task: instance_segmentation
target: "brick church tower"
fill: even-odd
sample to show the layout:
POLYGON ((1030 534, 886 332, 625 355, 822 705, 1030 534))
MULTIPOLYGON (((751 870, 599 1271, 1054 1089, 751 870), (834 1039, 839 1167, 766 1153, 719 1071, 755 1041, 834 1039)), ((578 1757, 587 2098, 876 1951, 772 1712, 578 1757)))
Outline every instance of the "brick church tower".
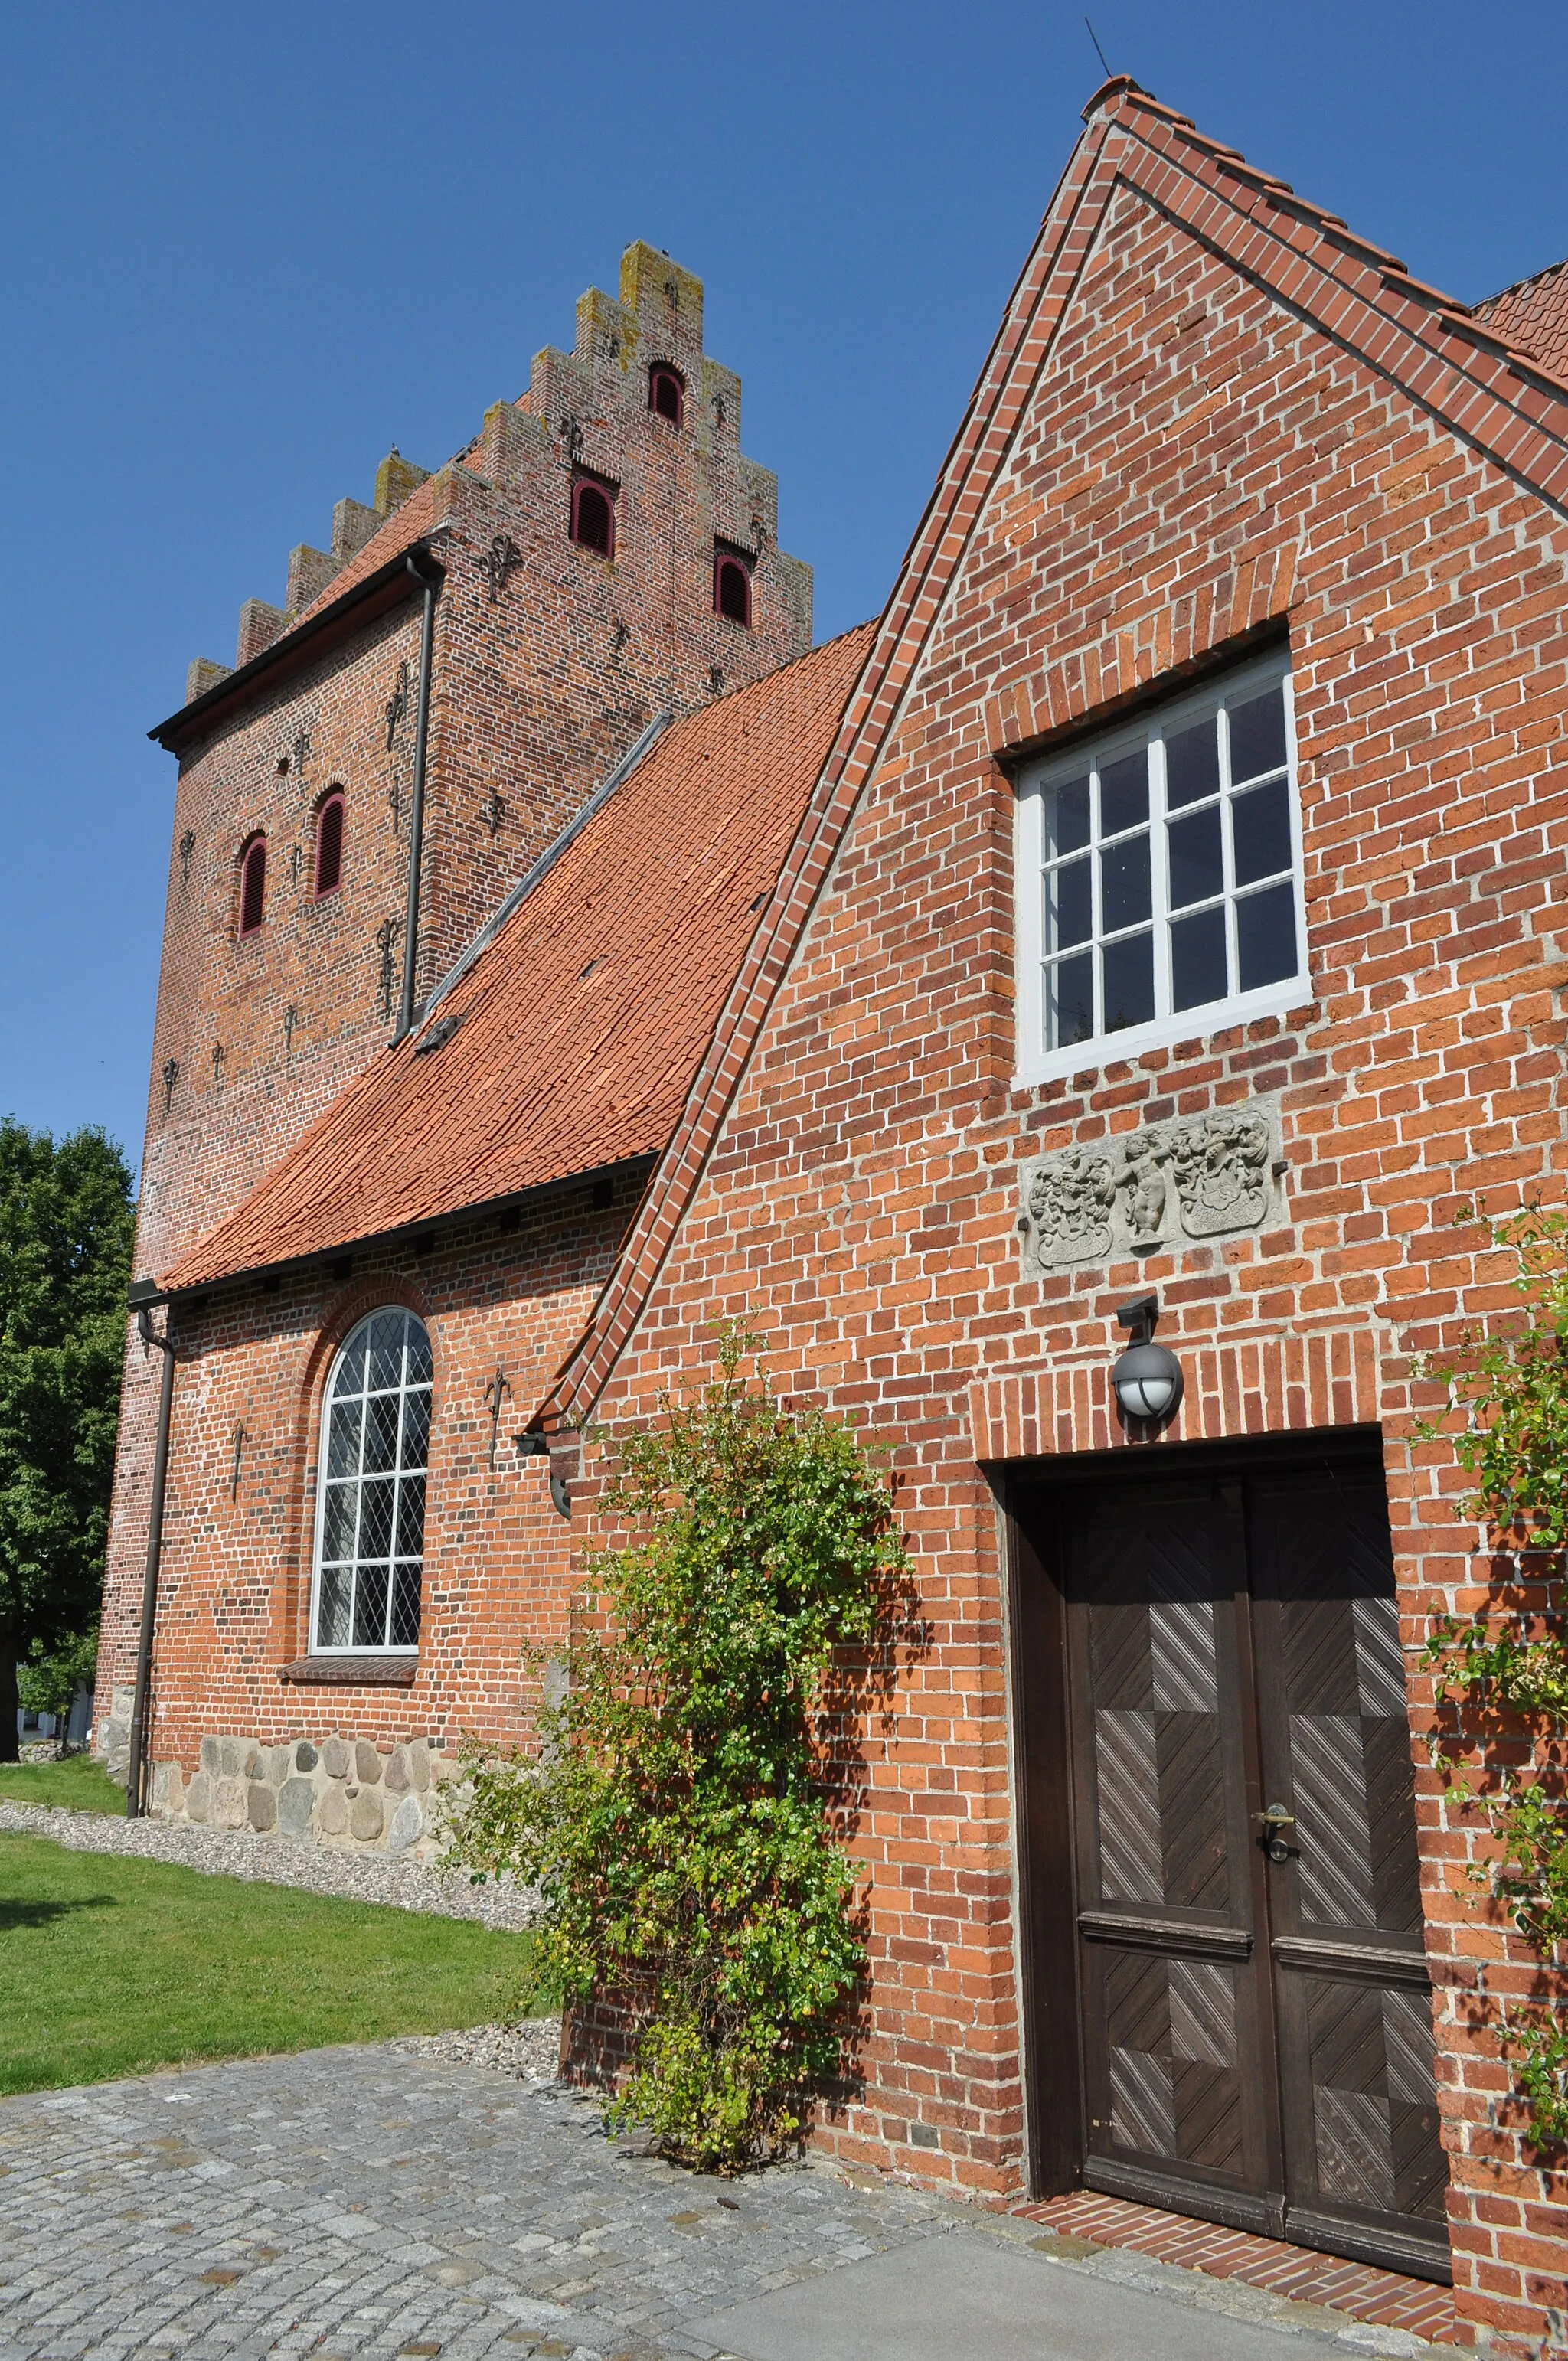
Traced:
MULTIPOLYGON (((704 354, 702 283, 652 247, 636 243, 622 257, 619 299, 592 289, 578 302, 574 351, 539 353, 525 394, 489 408, 472 443, 433 475, 391 454, 378 471, 374 504, 338 503, 328 549, 294 548, 282 608, 246 602, 234 668, 199 659, 182 708, 151 733, 180 760, 138 1224, 137 1271, 162 1269, 244 1196, 395 1032, 400 1005, 420 1004, 499 903, 652 724, 759 678, 811 644, 811 570, 778 549, 776 478, 740 454, 740 379, 704 354), (416 798, 423 823, 417 878, 409 859, 416 798), (415 946, 405 997, 404 945, 415 946)), ((128 1351, 99 1677, 100 1717, 131 1675, 158 1372, 133 1334, 128 1351)))

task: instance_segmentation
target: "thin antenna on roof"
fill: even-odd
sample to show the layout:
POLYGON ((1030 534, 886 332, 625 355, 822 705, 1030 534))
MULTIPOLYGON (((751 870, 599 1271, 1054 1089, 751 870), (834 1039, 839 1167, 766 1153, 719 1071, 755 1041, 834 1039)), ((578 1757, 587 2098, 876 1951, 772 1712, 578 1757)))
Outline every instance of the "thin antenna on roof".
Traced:
POLYGON ((1112 78, 1112 71, 1087 13, 1083 19, 1107 79, 1112 78))

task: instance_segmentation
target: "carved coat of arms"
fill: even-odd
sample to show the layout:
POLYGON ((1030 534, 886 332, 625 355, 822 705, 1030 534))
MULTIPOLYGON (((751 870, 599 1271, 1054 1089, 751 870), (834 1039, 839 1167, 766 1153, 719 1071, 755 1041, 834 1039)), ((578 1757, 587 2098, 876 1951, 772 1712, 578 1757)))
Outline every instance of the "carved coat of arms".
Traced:
POLYGON ((1146 1126, 1102 1147, 1067 1148, 1023 1167, 1018 1226, 1025 1266, 1043 1269, 1090 1260, 1107 1261, 1121 1253, 1262 1226, 1280 1211, 1279 1117, 1276 1102, 1261 1099, 1183 1120, 1146 1126))

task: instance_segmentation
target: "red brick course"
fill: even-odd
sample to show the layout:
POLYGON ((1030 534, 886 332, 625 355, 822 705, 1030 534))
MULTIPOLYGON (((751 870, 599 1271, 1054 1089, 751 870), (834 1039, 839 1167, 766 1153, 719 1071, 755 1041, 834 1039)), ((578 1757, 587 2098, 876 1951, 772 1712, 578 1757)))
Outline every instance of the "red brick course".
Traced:
POLYGON ((571 1529, 551 1504, 547 1460, 519 1454, 514 1442, 608 1271, 641 1181, 635 1168, 623 1177, 609 1206, 595 1206, 592 1182, 543 1192, 523 1216, 476 1218, 427 1251, 410 1240, 356 1256, 349 1275, 335 1281, 325 1266, 270 1287, 261 1279, 181 1301, 171 1314, 178 1357, 150 1752, 192 1774, 203 1734, 233 1732, 268 1744, 340 1734, 386 1747, 417 1735, 451 1752, 467 1734, 492 1747, 519 1743, 529 1731, 541 1666, 525 1662, 524 1651, 558 1652, 568 1630, 571 1529), (280 1669, 308 1657, 316 1462, 323 1393, 335 1346, 363 1312, 385 1303, 406 1303, 430 1328, 434 1365, 422 1626, 416 1678, 408 1687, 282 1681, 280 1669), (488 1390, 499 1371, 505 1382, 492 1466, 488 1390))
POLYGON ((1296 2301, 1321 2305, 1363 2321, 1403 2330, 1434 2343, 1457 2344, 1461 2337, 1451 2294, 1431 2283, 1341 2260, 1310 2250, 1086 2191, 1018 2209, 1054 2235, 1141 2252, 1162 2261, 1265 2289, 1296 2301))
MULTIPOLYGON (((1023 2185, 1025 2003, 1015 1980, 1005 1592, 994 1504, 976 1459, 1120 1447, 1106 1392, 1117 1301, 1153 1285, 1190 1388, 1169 1440, 1360 1423, 1382 1426, 1404 1632, 1413 1652, 1431 1610, 1486 1595, 1451 1453, 1410 1441, 1412 1360, 1505 1303, 1497 1261, 1452 1224, 1476 1191, 1498 1210, 1563 1188, 1563 766, 1568 402, 1390 262, 1132 93, 1112 87, 1065 177, 847 718, 780 894, 791 915, 754 961, 556 1404, 562 1421, 618 1426, 703 1362, 707 1322, 745 1309, 766 1335, 774 1381, 855 1415, 894 1450, 934 1646, 909 1675, 894 1735, 864 1734, 873 1997, 863 2092, 824 2134, 843 2154, 1008 2197, 1023 2185), (1255 647, 1270 624, 1288 627, 1295 679, 1313 998, 1299 1011, 1143 1055, 1025 1090, 1014 1084, 1010 759, 1203 664, 1255 647), (1265 1093, 1279 1094, 1288 1164, 1286 1226, 1041 1279, 1022 1272, 1014 1225, 1023 1159, 1265 1093)), ((1528 2145, 1472 1996, 1526 1993, 1538 1971, 1525 1945, 1474 1905, 1461 1876, 1475 1837, 1445 1806, 1420 1743, 1431 1692, 1413 1673, 1410 1692, 1459 2317, 1509 2354, 1560 2337, 1568 2182, 1528 2145)))

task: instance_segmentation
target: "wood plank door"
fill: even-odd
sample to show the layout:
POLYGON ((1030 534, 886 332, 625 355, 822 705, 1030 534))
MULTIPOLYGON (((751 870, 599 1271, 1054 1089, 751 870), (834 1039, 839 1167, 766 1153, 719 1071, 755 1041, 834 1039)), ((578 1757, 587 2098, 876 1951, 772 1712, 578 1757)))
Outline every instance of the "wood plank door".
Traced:
POLYGON ((1091 2185, 1269 2234, 1278 2232, 1278 2129, 1263 2096, 1274 2061, 1266 1975, 1259 1976, 1257 1870, 1250 1839, 1247 1733, 1242 1702, 1248 1685, 1245 1536, 1237 1489, 1208 1482, 1132 1486, 1074 1495, 1061 1520, 1066 1589, 1087 2178, 1091 2185))
POLYGON ((1412 1762, 1386 1504, 1376 1469, 1282 1470, 1247 1487, 1263 1778, 1266 1804, 1280 1806, 1279 1834, 1266 1843, 1268 1926, 1280 2031, 1280 2087, 1288 2191, 1287 2234, 1299 2242, 1421 2270, 1445 2256, 1446 2161, 1439 2140, 1431 1999, 1418 1877, 1412 1762))
POLYGON ((1072 1932, 1079 1994, 1082 2180, 1091 2187, 1386 2265, 1445 2278, 1444 2159, 1438 2141, 1430 1995, 1421 1939, 1409 1739, 1381 1468, 1364 1455, 1295 1466, 1266 1454, 1223 1462, 1195 1448, 1186 1477, 1177 1448, 1118 1470, 1115 1483, 1064 1483, 1029 1524, 1059 1593, 1073 1847, 1072 1932))

